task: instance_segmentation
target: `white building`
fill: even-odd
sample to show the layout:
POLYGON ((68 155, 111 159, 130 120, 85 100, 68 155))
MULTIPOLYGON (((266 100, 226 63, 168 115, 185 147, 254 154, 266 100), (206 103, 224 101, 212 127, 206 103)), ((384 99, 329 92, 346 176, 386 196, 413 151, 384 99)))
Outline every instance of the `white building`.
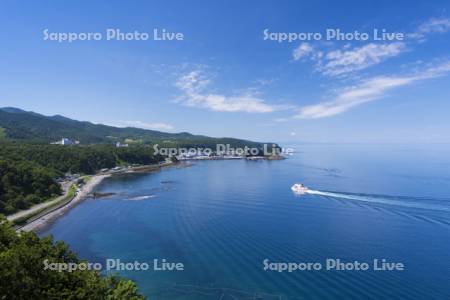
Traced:
POLYGON ((50 144, 61 145, 70 145, 79 144, 79 141, 73 141, 68 138, 64 138, 64 137, 59 141, 53 142, 50 144))
POLYGON ((124 147, 128 147, 128 144, 123 144, 120 142, 116 142, 116 146, 117 148, 124 147))
POLYGON ((62 138, 61 143, 61 145, 71 145, 75 143, 70 140, 71 139, 66 138, 62 138))

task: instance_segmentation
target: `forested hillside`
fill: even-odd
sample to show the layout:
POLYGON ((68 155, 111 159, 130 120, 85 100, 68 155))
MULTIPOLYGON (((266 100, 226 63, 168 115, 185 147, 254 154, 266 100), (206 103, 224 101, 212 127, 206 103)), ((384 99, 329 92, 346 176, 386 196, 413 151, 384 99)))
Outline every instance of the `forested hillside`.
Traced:
POLYGON ((231 138, 214 138, 182 132, 183 133, 168 133, 157 131, 130 127, 126 128, 121 128, 73 120, 59 115, 53 116, 45 116, 32 112, 28 112, 15 108, 0 108, 0 139, 4 139, 36 143, 48 143, 56 141, 64 137, 74 140, 78 140, 82 144, 98 144, 102 143, 112 144, 118 141, 136 144, 154 144, 156 143, 164 145, 188 147, 208 147, 215 148, 217 144, 229 144, 235 147, 242 147, 246 145, 250 147, 257 147, 262 145, 259 143, 231 138))
POLYGON ((146 146, 137 146, 125 148, 117 148, 111 145, 101 145, 79 146, 66 147, 58 145, 26 144, 19 143, 0 143, 0 158, 17 161, 31 161, 52 171, 54 174, 61 175, 67 172, 76 173, 92 174, 101 169, 114 167, 122 163, 127 164, 150 164, 159 162, 164 160, 163 156, 154 154, 153 148, 146 146))
POLYGON ((29 207, 53 196, 59 195, 61 191, 59 184, 54 181, 55 173, 48 169, 31 162, 24 160, 16 161, 0 158, 0 213, 9 214, 21 209, 25 209, 29 207))
POLYGON ((62 176, 67 172, 73 173, 92 174, 104 168, 111 168, 123 164, 151 164, 160 162, 164 160, 163 156, 153 154, 153 148, 146 146, 138 146, 126 148, 119 148, 109 145, 99 145, 66 147, 58 145, 46 145, 15 143, 0 143, 0 213, 8 215, 18 210, 27 208, 35 204, 40 203, 60 193, 60 186, 56 183, 55 179, 62 176))
POLYGON ((54 180, 68 172, 73 173, 93 174, 104 168, 111 168, 123 164, 152 164, 165 160, 161 155, 155 155, 152 146, 158 143, 160 147, 195 147, 216 149, 217 144, 228 144, 232 147, 252 147, 262 149, 261 143, 231 138, 214 138, 186 133, 167 133, 136 128, 121 128, 73 120, 59 115, 51 116, 45 116, 37 113, 9 107, 0 109, 0 213, 9 214, 21 209, 26 209, 32 205, 46 200, 60 193, 60 187, 54 180), (63 138, 80 141, 80 145, 72 146, 49 145, 63 138), (129 147, 115 147, 115 142, 129 143, 129 147))
POLYGON ((71 272, 65 271, 60 272, 53 270, 46 269, 44 262, 50 263, 74 263, 78 264, 82 262, 75 253, 71 251, 67 245, 62 242, 53 242, 52 237, 40 238, 33 232, 23 232, 18 236, 9 223, 0 216, 0 281, 4 284, 0 284, 0 299, 102 299, 118 300, 127 299, 132 300, 145 299, 138 292, 134 282, 116 277, 109 276, 105 277, 101 276, 99 272, 90 270, 76 270, 71 272))

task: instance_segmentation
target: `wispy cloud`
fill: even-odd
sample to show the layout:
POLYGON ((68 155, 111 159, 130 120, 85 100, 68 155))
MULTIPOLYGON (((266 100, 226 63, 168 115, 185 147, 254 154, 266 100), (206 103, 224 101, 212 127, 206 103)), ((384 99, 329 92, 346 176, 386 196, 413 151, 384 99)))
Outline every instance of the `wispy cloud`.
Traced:
POLYGON ((211 93, 206 90, 211 81, 201 70, 195 70, 183 75, 179 77, 176 83, 176 87, 184 93, 178 101, 187 106, 205 108, 213 111, 230 112, 264 113, 269 113, 282 108, 279 106, 271 105, 261 98, 252 90, 235 95, 226 95, 215 93, 211 93))
POLYGON ((424 39, 426 35, 430 34, 431 33, 444 33, 450 31, 450 19, 446 18, 433 18, 421 24, 414 33, 407 35, 411 38, 424 39))
POLYGON ((359 47, 355 47, 349 50, 349 45, 344 46, 342 49, 334 50, 328 52, 315 49, 310 43, 301 43, 292 53, 294 60, 310 59, 315 62, 315 70, 324 75, 331 76, 339 76, 351 73, 368 68, 369 67, 378 64, 387 59, 398 55, 406 50, 406 45, 402 42, 383 43, 382 44, 372 43, 359 47))
POLYGON ((275 78, 271 78, 269 79, 261 79, 255 80, 255 83, 260 86, 269 86, 273 84, 276 80, 275 78))
POLYGON ((450 71, 450 62, 447 62, 428 68, 419 73, 407 76, 379 76, 365 80, 355 86, 344 88, 334 96, 332 100, 300 108, 297 118, 308 119, 315 119, 333 116, 347 111, 352 108, 361 104, 382 98, 387 92, 395 88, 408 85, 422 80, 434 78, 445 74, 450 71))
POLYGON ((294 60, 299 60, 306 57, 310 56, 313 52, 314 54, 314 49, 312 45, 309 43, 303 42, 296 48, 294 50, 292 54, 294 60))
POLYGON ((171 125, 166 123, 159 123, 161 122, 155 123, 150 123, 144 122, 137 120, 133 121, 129 120, 121 120, 114 126, 123 127, 132 127, 145 129, 156 130, 170 131, 174 129, 175 128, 171 125))
POLYGON ((317 70, 326 75, 335 76, 361 70, 380 63, 388 58, 396 56, 405 50, 405 44, 402 42, 392 42, 394 43, 380 44, 370 43, 364 46, 348 50, 337 50, 327 53, 323 61, 318 65, 317 70))
POLYGON ((286 122, 290 119, 284 118, 275 118, 273 121, 279 123, 286 122))
POLYGON ((295 61, 303 61, 308 59, 314 62, 316 71, 324 75, 333 77, 351 74, 381 63, 388 59, 399 55, 411 48, 414 43, 425 41, 428 35, 434 33, 444 33, 450 31, 450 19, 444 18, 432 18, 417 27, 413 33, 407 34, 408 39, 404 41, 397 41, 381 43, 376 43, 372 42, 362 46, 352 48, 349 43, 338 49, 331 50, 322 48, 317 45, 304 42, 292 51, 292 56, 295 61))

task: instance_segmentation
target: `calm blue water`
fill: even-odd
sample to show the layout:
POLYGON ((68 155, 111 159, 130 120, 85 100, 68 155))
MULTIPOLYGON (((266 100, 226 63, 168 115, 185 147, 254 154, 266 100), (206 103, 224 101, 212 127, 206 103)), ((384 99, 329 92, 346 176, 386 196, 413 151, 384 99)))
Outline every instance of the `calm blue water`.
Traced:
POLYGON ((116 192, 115 196, 104 199, 88 199, 51 225, 42 235, 53 234, 56 239, 64 240, 83 258, 104 263, 105 258, 119 258, 123 261, 151 262, 155 258, 184 263, 185 271, 123 271, 122 275, 137 281, 141 291, 152 299, 251 299, 258 294, 263 299, 450 299, 450 163, 449 148, 433 147, 432 151, 425 147, 332 145, 308 145, 299 147, 295 155, 285 161, 205 161, 186 168, 172 168, 152 174, 135 174, 107 179, 97 189, 103 192, 116 192), (263 259, 275 262, 324 262, 329 258, 339 258, 343 261, 371 262, 377 258, 405 264, 405 271, 318 271, 276 272, 263 270, 263 259), (316 193, 297 197, 289 189, 294 182, 303 182, 316 193))

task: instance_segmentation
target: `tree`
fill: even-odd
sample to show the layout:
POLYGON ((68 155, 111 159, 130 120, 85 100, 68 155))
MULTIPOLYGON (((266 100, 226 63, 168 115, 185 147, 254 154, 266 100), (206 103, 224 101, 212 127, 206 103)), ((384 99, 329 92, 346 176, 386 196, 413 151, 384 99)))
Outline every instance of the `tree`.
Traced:
POLYGON ((44 261, 60 263, 78 263, 82 262, 75 253, 71 251, 67 245, 62 242, 54 242, 51 237, 40 238, 33 232, 23 232, 18 235, 4 217, 0 217, 0 299, 99 299, 116 300, 122 299, 139 300, 145 298, 138 293, 137 285, 131 281, 116 277, 103 277, 97 271, 89 270, 76 270, 71 272, 65 271, 60 272, 53 270, 45 269, 44 261))

